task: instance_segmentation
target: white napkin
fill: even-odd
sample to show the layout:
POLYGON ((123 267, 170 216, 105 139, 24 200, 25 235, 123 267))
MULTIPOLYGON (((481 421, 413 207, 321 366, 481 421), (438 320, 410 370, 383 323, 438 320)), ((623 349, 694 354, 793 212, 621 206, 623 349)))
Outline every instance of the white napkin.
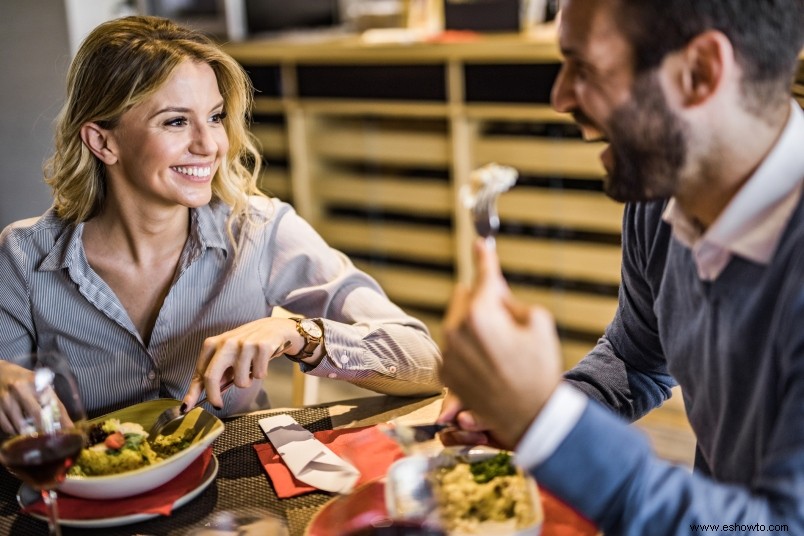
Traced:
POLYGON ((334 453, 288 415, 278 415, 258 420, 260 426, 294 476, 300 481, 325 491, 341 493, 349 493, 354 487, 360 476, 360 472, 355 467, 338 456, 334 453))

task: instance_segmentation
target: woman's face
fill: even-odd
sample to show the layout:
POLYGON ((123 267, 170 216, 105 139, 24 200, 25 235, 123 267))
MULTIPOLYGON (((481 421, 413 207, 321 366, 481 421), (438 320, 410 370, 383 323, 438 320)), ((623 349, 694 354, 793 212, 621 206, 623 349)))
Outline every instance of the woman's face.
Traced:
POLYGON ((208 64, 186 61, 176 68, 161 88, 147 99, 124 113, 117 126, 110 131, 109 144, 115 150, 116 162, 107 165, 110 195, 120 203, 136 203, 139 208, 164 206, 168 208, 202 206, 210 202, 212 180, 229 148, 228 138, 223 123, 225 117, 224 104, 214 72, 208 64))

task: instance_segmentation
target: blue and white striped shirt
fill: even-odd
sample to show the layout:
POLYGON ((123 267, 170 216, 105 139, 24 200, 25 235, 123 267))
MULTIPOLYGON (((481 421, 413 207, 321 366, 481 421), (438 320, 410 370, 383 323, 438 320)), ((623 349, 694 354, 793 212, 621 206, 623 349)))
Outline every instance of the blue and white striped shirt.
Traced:
MULTIPOLYGON (((225 230, 229 207, 217 202, 191 211, 191 231, 179 261, 177 272, 146 345, 115 294, 88 264, 82 241, 83 224, 66 224, 50 211, 41 217, 13 223, 0 234, 0 358, 31 368, 22 356, 34 351, 57 351, 67 356, 76 375, 88 414, 95 416, 155 397, 184 398, 203 340, 270 314, 275 306, 324 322, 327 356, 314 368, 302 366, 307 374, 340 378, 378 392, 399 395, 436 394, 441 388, 437 373, 441 354, 422 323, 392 304, 372 277, 357 269, 345 255, 333 249, 288 205, 276 199, 252 198, 252 208, 266 223, 236 229, 236 233, 245 232, 237 258, 225 230)), ((226 415, 270 406, 261 381, 255 381, 250 388, 228 390, 223 409, 214 413, 226 415)))

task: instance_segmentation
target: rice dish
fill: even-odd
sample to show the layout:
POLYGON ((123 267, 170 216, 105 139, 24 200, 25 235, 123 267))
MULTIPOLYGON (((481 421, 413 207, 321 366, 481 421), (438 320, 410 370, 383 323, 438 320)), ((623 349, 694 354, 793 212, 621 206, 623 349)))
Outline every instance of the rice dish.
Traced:
POLYGON ((88 445, 82 451, 75 463, 68 472, 68 476, 99 476, 116 474, 134 470, 157 463, 188 447, 192 442, 194 431, 189 429, 166 436, 158 436, 152 441, 147 441, 148 435, 140 424, 127 422, 122 423, 117 419, 109 419, 92 427, 88 433, 88 445))
POLYGON ((440 514, 441 521, 448 533, 459 533, 478 534, 485 533, 488 523, 493 523, 500 528, 505 526, 517 531, 536 524, 537 517, 529 484, 525 476, 511 464, 510 453, 500 453, 490 459, 471 463, 459 462, 453 465, 436 469, 431 475, 433 490, 440 514))

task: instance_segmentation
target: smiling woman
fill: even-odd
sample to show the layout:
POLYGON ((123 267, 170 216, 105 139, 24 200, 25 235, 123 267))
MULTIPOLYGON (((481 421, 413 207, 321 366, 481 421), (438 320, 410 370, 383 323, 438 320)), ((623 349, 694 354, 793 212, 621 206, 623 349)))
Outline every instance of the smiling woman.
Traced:
POLYGON ((324 241, 288 204, 261 194, 256 184, 262 158, 247 129, 253 89, 242 67, 203 34, 155 17, 128 17, 101 24, 84 40, 69 70, 67 99, 56 128, 56 149, 46 168, 46 181, 54 191, 54 207, 41 217, 11 224, 0 236, 0 418, 0 427, 11 432, 23 420, 25 403, 12 388, 16 379, 28 376, 35 363, 18 357, 37 348, 66 354, 77 377, 90 415, 97 415, 157 397, 182 399, 185 410, 196 405, 205 390, 210 410, 220 416, 270 406, 263 382, 269 361, 286 353, 307 374, 345 380, 375 391, 400 395, 432 394, 441 390, 436 371, 441 357, 425 326, 389 301, 377 283, 324 241), (273 309, 280 306, 302 318, 272 316, 273 309), (232 380, 237 388, 221 393, 221 386, 232 380))
MULTIPOLYGON (((195 208, 208 204, 212 196, 212 179, 228 151, 230 145, 222 122, 226 116, 215 73, 208 64, 186 60, 177 66, 160 88, 146 99, 124 113, 113 129, 106 129, 93 122, 85 123, 81 129, 81 138, 96 158, 105 164, 107 203, 116 203, 119 211, 131 211, 130 207, 167 206, 187 219, 185 207, 195 208)), ((109 228, 105 220, 116 219, 115 214, 106 211, 88 222, 84 230, 84 242, 90 262, 103 260, 105 237, 109 228)))

